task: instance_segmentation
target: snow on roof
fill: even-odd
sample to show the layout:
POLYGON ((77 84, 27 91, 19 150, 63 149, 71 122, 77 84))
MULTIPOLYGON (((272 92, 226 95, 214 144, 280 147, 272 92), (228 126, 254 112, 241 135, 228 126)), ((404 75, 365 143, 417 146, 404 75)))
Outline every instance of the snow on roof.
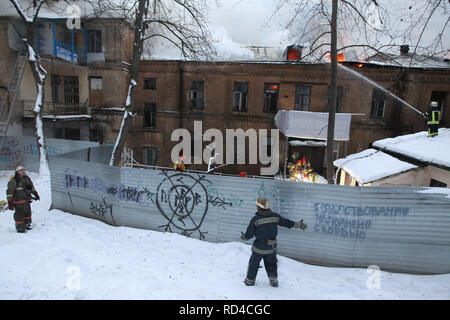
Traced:
MULTIPOLYGON (((45 2, 42 6, 38 14, 38 18, 45 19, 62 19, 71 18, 79 16, 83 18, 92 17, 96 16, 92 5, 88 2, 81 0, 70 2, 61 1, 63 2, 45 2)), ((2 0, 0 3, 0 17, 19 17, 17 11, 12 3, 8 0, 2 0)), ((23 10, 28 17, 31 18, 33 8, 30 0, 19 0, 18 3, 22 6, 23 10)), ((108 10, 98 17, 100 18, 118 18, 123 17, 123 13, 120 11, 108 10)), ((125 3, 127 2, 123 0, 118 0, 118 4, 122 1, 125 3)))
POLYGON ((386 177, 413 169, 418 167, 411 164, 400 160, 385 153, 374 149, 368 149, 358 153, 350 155, 345 158, 338 159, 333 162, 335 166, 344 170, 354 177, 360 184, 368 183, 386 177))
POLYGON ((446 58, 428 56, 416 54, 401 55, 383 54, 377 54, 367 59, 366 63, 380 65, 385 66, 406 67, 410 66, 414 68, 429 68, 450 69, 450 63, 449 59, 444 59, 446 58))
POLYGON ((413 134, 405 135, 393 138, 389 138, 377 141, 372 144, 375 147, 380 149, 397 153, 416 159, 420 161, 432 164, 444 166, 450 168, 450 128, 439 128, 439 135, 432 138, 428 138, 428 133, 424 131, 413 134))
POLYGON ((327 145, 327 143, 323 141, 305 140, 306 141, 297 140, 293 140, 288 143, 292 146, 309 146, 322 147, 326 147, 327 145))

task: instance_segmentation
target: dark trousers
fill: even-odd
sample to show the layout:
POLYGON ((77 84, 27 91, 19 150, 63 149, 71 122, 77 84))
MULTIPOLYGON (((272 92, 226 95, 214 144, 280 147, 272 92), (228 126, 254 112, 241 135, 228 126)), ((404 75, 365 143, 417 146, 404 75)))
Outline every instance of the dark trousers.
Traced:
POLYGON ((428 136, 431 137, 438 135, 438 124, 428 124, 428 136))
POLYGON ((27 202, 23 203, 15 204, 14 207, 15 210, 14 217, 17 232, 24 232, 27 224, 32 222, 31 219, 31 207, 29 202, 27 202))
POLYGON ((252 252, 249 262, 247 274, 247 278, 252 284, 255 280, 257 275, 260 262, 263 258, 264 262, 265 269, 270 280, 277 280, 277 262, 276 253, 266 254, 263 255, 258 253, 252 252))

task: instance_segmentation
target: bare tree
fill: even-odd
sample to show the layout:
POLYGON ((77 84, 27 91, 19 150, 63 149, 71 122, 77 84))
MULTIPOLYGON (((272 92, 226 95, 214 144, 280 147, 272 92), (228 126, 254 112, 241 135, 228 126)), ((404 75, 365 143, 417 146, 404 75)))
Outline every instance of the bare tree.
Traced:
POLYGON ((332 0, 331 9, 328 1, 320 0, 311 1, 303 0, 278 0, 274 16, 285 6, 291 5, 293 14, 286 26, 293 31, 295 41, 306 46, 305 55, 301 58, 313 62, 325 62, 331 57, 331 74, 330 101, 327 146, 327 179, 329 183, 334 183, 334 170, 332 152, 334 144, 334 131, 337 82, 337 53, 352 49, 358 50, 360 57, 368 57, 377 53, 381 53, 394 64, 401 64, 384 53, 392 53, 395 47, 396 51, 399 44, 410 43, 414 51, 410 58, 409 67, 413 66, 414 61, 420 59, 419 54, 448 57, 450 52, 444 43, 444 35, 449 21, 448 8, 449 4, 444 0, 421 0, 413 2, 405 8, 405 3, 401 4, 397 2, 382 4, 375 0, 332 0), (443 14, 440 30, 433 40, 423 44, 424 36, 432 18, 439 14, 443 14), (403 5, 403 13, 397 13, 396 7, 403 5))
POLYGON ((124 18, 134 30, 134 36, 132 60, 129 67, 130 79, 122 123, 116 141, 110 161, 110 165, 118 165, 120 161, 134 113, 136 89, 140 62, 141 58, 148 58, 152 53, 154 41, 158 39, 170 44, 179 50, 182 56, 193 59, 208 59, 214 50, 211 44, 211 37, 207 29, 207 20, 204 11, 208 3, 204 0, 172 0, 166 1, 152 0, 84 0, 92 6, 94 15, 104 16, 109 14, 124 18))
POLYGON ((9 0, 14 6, 19 16, 26 27, 26 31, 25 35, 22 35, 22 40, 28 53, 28 60, 36 86, 37 92, 37 96, 35 102, 35 106, 33 110, 35 129, 35 135, 39 151, 40 158, 39 175, 49 175, 48 156, 47 148, 44 134, 42 118, 42 110, 44 103, 44 84, 47 73, 42 64, 41 58, 35 49, 34 42, 36 26, 38 15, 44 3, 51 1, 49 0, 38 0, 28 1, 27 5, 31 5, 25 9, 22 5, 19 0, 9 0))

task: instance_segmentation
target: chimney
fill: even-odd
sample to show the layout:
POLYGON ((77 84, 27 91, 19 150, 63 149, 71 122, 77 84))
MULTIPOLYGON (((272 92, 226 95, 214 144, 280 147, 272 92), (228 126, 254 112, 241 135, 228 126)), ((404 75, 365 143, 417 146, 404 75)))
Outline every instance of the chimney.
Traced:
POLYGON ((405 45, 401 45, 400 48, 400 54, 403 56, 407 56, 409 52, 409 45, 403 44, 405 45))

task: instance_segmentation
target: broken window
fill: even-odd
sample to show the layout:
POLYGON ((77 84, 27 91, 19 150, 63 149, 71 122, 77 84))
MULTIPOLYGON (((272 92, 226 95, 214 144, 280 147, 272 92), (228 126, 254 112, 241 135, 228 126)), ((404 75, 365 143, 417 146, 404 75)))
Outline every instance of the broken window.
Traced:
POLYGON ((79 103, 79 84, 78 77, 76 76, 64 76, 64 102, 65 104, 74 105, 78 105, 79 103))
POLYGON ((56 129, 56 138, 63 139, 76 140, 80 140, 81 135, 80 134, 80 129, 78 128, 70 128, 62 127, 56 129))
POLYGON ((188 102, 189 100, 191 104, 191 108, 196 109, 203 109, 204 107, 204 81, 192 81, 191 88, 188 92, 188 98, 187 96, 188 102))
POLYGON ((144 78, 143 81, 143 89, 150 89, 155 90, 156 88, 156 78, 144 78))
POLYGON ((154 103, 145 103, 144 106, 144 128, 155 128, 156 126, 156 104, 154 103))
MULTIPOLYGON (((343 88, 341 87, 337 87, 336 106, 335 112, 337 113, 341 112, 341 105, 343 88)), ((330 97, 331 92, 331 88, 329 85, 327 92, 327 101, 326 110, 328 113, 331 100, 331 95, 330 97)))
POLYGON ((234 83, 233 104, 233 111, 247 112, 248 98, 248 82, 236 82, 234 83))
POLYGON ((102 51, 102 43, 101 30, 89 30, 87 31, 88 41, 88 50, 86 50, 90 53, 101 53, 102 51))
POLYGON ((154 147, 146 147, 148 148, 143 148, 143 164, 146 165, 155 166, 156 164, 156 148, 154 147))
POLYGON ((312 87, 308 86, 297 85, 296 87, 295 96, 295 110, 302 111, 309 111, 310 109, 310 102, 311 88, 312 87))
POLYGON ((90 77, 89 80, 89 89, 92 90, 102 90, 102 77, 90 77))
POLYGON ((265 83, 264 92, 264 101, 263 112, 277 112, 278 95, 279 91, 279 83, 265 83))
POLYGON ((440 119, 438 120, 442 120, 442 118, 444 110, 447 93, 446 91, 432 91, 431 96, 430 102, 432 101, 436 101, 440 110, 440 119))
POLYGON ((384 111, 386 96, 385 92, 379 89, 374 88, 373 91, 372 99, 371 104, 371 111, 370 116, 371 118, 380 119, 384 117, 384 111))

